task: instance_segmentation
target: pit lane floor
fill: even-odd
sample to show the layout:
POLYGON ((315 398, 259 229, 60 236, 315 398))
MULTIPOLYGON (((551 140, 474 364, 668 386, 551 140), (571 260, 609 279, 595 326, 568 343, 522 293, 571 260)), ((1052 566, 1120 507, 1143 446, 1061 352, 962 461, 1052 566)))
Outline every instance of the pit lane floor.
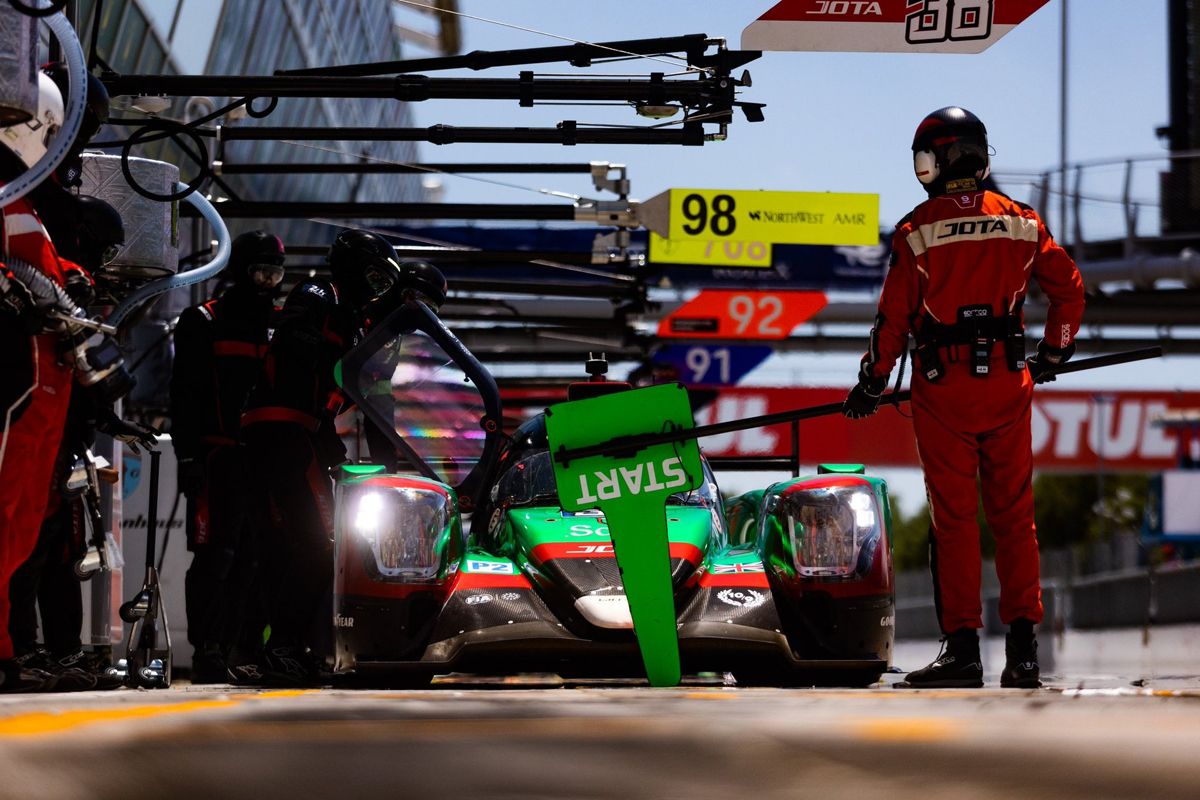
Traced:
POLYGON ((1200 677, 1157 678, 1139 687, 1119 678, 1054 680, 1041 690, 911 690, 891 688, 900 675, 888 675, 880 685, 866 690, 738 688, 724 684, 720 676, 667 690, 616 682, 565 684, 554 676, 445 681, 418 691, 333 690, 255 691, 177 683, 166 691, 125 690, 58 695, 0 696, 0 797, 104 798, 435 797, 476 798, 797 798, 801 797, 962 798, 1200 797, 1200 677))

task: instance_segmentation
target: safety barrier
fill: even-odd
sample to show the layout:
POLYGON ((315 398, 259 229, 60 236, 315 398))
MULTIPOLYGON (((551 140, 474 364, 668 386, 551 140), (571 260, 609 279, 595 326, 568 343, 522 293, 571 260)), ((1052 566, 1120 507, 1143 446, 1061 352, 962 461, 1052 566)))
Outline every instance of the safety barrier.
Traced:
MULTIPOLYGON (((1153 567, 1141 567, 1066 579, 1043 580, 1044 629, 1068 629, 1093 630, 1193 623, 1200 623, 1200 562, 1192 561, 1153 567)), ((897 576, 896 635, 898 639, 918 639, 935 638, 940 636, 928 573, 915 571, 897 576), (913 591, 922 582, 926 585, 924 591, 913 591)), ((998 587, 984 585, 984 634, 1001 635, 1007 628, 1000 622, 998 587)), ((993 569, 989 561, 983 567, 985 576, 993 569)))

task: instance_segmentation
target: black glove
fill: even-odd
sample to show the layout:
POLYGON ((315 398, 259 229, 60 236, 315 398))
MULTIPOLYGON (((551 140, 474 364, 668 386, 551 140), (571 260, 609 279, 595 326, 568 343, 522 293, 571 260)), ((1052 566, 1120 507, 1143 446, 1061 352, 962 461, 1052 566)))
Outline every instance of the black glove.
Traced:
POLYGON ((0 313, 16 317, 22 324, 22 326, 31 336, 41 332, 44 316, 43 310, 39 308, 34 297, 25 284, 15 277, 7 274, 0 267, 0 313))
POLYGON ((89 277, 81 271, 73 269, 66 272, 65 284, 64 288, 68 296, 78 305, 85 308, 95 301, 96 295, 93 283, 89 277))
POLYGON ((860 373, 858 383, 849 393, 843 405, 842 411, 843 415, 851 419, 861 419, 871 416, 877 411, 883 392, 887 385, 887 377, 871 377, 860 373))
POLYGON ((1073 341, 1065 348, 1057 348, 1047 345, 1044 339, 1037 344, 1037 352, 1026 359, 1026 363, 1032 380, 1036 384, 1054 381, 1056 377, 1054 370, 1069 360, 1077 348, 1073 341))
POLYGON ((140 454, 139 446, 151 449, 157 445, 156 437, 159 433, 158 429, 135 422, 120 419, 111 409, 101 413, 97 421, 97 430, 107 434, 120 441, 130 448, 135 454, 140 454))
POLYGON ((189 500, 193 500, 202 493, 205 482, 205 473, 203 460, 188 458, 183 458, 178 460, 177 471, 179 489, 189 500))

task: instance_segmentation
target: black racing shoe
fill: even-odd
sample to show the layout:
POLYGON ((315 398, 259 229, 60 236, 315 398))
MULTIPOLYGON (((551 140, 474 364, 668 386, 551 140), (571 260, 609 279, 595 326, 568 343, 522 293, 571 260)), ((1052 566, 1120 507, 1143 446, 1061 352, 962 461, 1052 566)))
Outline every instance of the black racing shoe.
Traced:
POLYGON ((1041 688, 1040 670, 1038 662, 1036 637, 1033 631, 1033 622, 1019 618, 1010 625, 1010 631, 1006 636, 1006 663, 1000 679, 1001 686, 1005 688, 1041 688))
POLYGON ((227 665, 224 657, 218 649, 207 649, 195 651, 191 667, 190 680, 193 685, 202 684, 224 684, 228 682, 227 665))
POLYGON ((251 687, 264 685, 267 681, 261 654, 257 655, 248 655, 241 653, 235 648, 227 660, 226 667, 226 674, 228 682, 235 686, 244 686, 251 687))
POLYGON ((59 678, 47 671, 19 664, 15 659, 0 660, 0 694, 15 693, 47 692, 52 691, 59 678))
POLYGON ((262 660, 262 685, 269 686, 296 687, 316 687, 324 684, 323 678, 309 651, 302 646, 284 646, 267 647, 262 660))
POLYGON ((895 684, 901 688, 979 688, 983 686, 983 673, 977 633, 972 629, 963 629, 952 633, 942 639, 942 649, 937 659, 925 667, 909 673, 903 682, 895 684))
POLYGON ((72 692, 96 689, 97 681, 95 676, 84 670, 74 666, 61 664, 44 648, 40 647, 13 659, 20 667, 39 670, 53 675, 56 679, 52 687, 44 688, 37 691, 72 692))
POLYGON ((85 651, 81 649, 72 653, 54 654, 50 657, 57 663, 63 667, 79 669, 93 676, 96 682, 93 690, 110 690, 122 687, 124 683, 124 678, 111 669, 111 665, 107 663, 103 657, 96 653, 85 651))

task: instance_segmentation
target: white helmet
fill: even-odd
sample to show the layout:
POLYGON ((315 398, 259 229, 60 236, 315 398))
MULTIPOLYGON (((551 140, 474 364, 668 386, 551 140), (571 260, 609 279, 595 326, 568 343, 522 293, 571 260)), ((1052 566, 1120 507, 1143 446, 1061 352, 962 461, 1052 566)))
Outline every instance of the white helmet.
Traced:
POLYGON ((62 126, 65 118, 64 105, 61 93, 54 81, 47 75, 38 71, 38 113, 33 119, 0 129, 0 142, 17 156, 28 167, 32 167, 47 152, 50 141, 62 126))

